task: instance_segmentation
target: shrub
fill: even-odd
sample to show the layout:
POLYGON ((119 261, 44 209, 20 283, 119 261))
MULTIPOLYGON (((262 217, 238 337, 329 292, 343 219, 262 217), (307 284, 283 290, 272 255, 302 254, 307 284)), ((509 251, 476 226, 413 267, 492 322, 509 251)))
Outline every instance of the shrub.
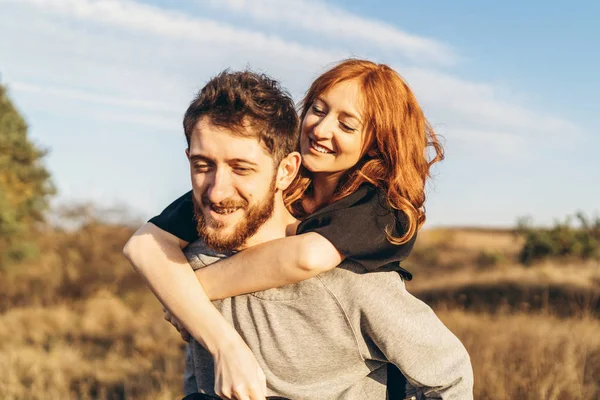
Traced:
POLYGON ((567 217, 564 222, 557 221, 551 229, 536 228, 532 227, 531 220, 524 218, 519 220, 517 232, 523 236, 525 240, 523 247, 520 253, 520 260, 524 265, 529 265, 536 261, 556 257, 575 257, 585 259, 592 259, 600 257, 600 216, 591 221, 582 213, 577 213, 576 217, 579 222, 579 226, 573 226, 571 217, 567 217))
POLYGON ((475 260, 476 265, 481 268, 487 268, 496 266, 502 264, 505 260, 504 255, 498 252, 494 251, 488 251, 484 250, 478 254, 475 260))

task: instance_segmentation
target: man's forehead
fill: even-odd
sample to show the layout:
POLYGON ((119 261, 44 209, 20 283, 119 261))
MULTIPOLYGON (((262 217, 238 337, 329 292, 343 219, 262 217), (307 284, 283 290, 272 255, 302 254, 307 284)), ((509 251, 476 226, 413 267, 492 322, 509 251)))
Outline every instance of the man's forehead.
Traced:
MULTIPOLYGON (((209 118, 203 117, 197 123, 192 133, 190 144, 190 153, 204 156, 209 158, 216 157, 223 157, 251 161, 257 163, 266 159, 274 159, 264 144, 260 141, 259 136, 252 135, 250 132, 246 137, 243 132, 236 128, 230 128, 216 125, 211 122, 209 118)), ((240 128, 243 129, 252 129, 250 128, 240 128)))

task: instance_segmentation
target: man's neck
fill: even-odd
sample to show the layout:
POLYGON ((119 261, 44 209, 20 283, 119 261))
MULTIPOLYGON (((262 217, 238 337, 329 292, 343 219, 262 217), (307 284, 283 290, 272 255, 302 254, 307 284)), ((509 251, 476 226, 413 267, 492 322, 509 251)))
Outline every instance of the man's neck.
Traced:
POLYGON ((296 228, 300 221, 290 214, 284 205, 283 200, 279 198, 276 198, 272 217, 263 224, 256 233, 256 234, 249 238, 239 250, 250 247, 273 240, 295 235, 296 228))

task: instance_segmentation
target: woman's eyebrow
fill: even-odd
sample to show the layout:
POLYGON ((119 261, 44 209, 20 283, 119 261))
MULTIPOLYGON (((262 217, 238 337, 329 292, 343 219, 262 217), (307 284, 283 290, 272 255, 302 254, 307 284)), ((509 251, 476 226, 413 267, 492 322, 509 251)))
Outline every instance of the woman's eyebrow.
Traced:
MULTIPOLYGON (((346 116, 354 119, 358 121, 358 122, 362 127, 363 123, 360 117, 355 114, 351 112, 346 111, 342 111, 341 113, 340 111, 340 115, 346 116)), ((313 103, 317 101, 321 102, 322 103, 327 107, 329 108, 329 106, 327 102, 323 99, 321 97, 317 97, 313 102, 313 103)))
POLYGON ((359 117, 354 114, 350 112, 344 111, 343 111, 339 114, 355 119, 362 127, 362 121, 359 117))

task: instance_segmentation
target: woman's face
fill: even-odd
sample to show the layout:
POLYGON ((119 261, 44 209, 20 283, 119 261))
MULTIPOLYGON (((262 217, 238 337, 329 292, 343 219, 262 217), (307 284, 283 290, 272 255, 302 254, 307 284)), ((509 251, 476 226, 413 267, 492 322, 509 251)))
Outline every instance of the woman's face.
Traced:
POLYGON ((349 80, 338 83, 329 90, 316 98, 309 108, 302 122, 300 144, 303 165, 310 171, 314 173, 341 173, 354 166, 361 157, 361 152, 365 129, 363 123, 360 86, 357 80, 349 80))

